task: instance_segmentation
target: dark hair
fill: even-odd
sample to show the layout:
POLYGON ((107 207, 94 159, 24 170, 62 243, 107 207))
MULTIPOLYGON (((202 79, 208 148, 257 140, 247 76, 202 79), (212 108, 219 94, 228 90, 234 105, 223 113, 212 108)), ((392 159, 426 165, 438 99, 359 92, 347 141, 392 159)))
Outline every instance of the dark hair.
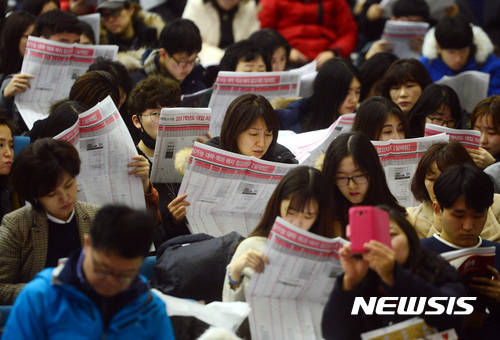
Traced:
POLYGON ((43 7, 47 4, 52 2, 56 4, 59 9, 60 5, 58 0, 23 0, 21 4, 21 9, 34 15, 34 16, 38 16, 41 14, 43 7))
POLYGON ((70 99, 78 102, 88 109, 96 105, 99 101, 103 101, 109 94, 118 109, 120 102, 119 84, 117 79, 109 72, 99 70, 97 71, 89 71, 80 76, 74 83, 70 89, 69 98, 70 99))
POLYGON ((128 99, 128 110, 131 115, 141 115, 146 109, 154 109, 160 107, 175 107, 181 105, 181 90, 178 82, 161 76, 151 76, 139 82, 133 90, 132 90, 128 99))
POLYGON ((436 198, 440 206, 441 210, 451 208, 460 196, 464 196, 466 207, 473 210, 480 212, 487 210, 493 204, 494 190, 494 184, 489 176, 476 166, 472 164, 456 164, 445 170, 437 179, 434 184, 434 190, 436 198))
POLYGON ((281 201, 291 199, 290 206, 298 211, 302 211, 307 203, 311 200, 316 200, 318 204, 318 216, 309 231, 319 235, 327 237, 339 236, 341 235, 334 235, 333 227, 333 217, 331 216, 332 206, 328 188, 325 184, 325 179, 322 173, 318 170, 311 167, 299 166, 290 170, 282 179, 273 192, 268 202, 263 216, 258 224, 248 237, 257 236, 268 237, 277 216, 280 216, 281 201))
POLYGON ((405 84, 407 82, 414 82, 418 83, 423 91, 428 85, 432 83, 432 80, 426 67, 416 59, 410 58, 412 59, 400 59, 395 61, 386 72, 382 80, 381 85, 382 95, 391 100, 390 93, 391 87, 405 84))
POLYGON ((80 159, 77 151, 72 144, 65 141, 60 141, 49 138, 44 138, 38 140, 24 148, 15 158, 11 171, 12 179, 15 190, 21 197, 29 202, 35 210, 42 211, 43 208, 38 199, 48 194, 56 188, 65 172, 74 178, 79 174, 80 168, 80 159))
POLYGON ((194 23, 194 22, 188 19, 183 19, 179 18, 172 21, 163 29, 160 35, 159 44, 160 47, 165 49, 166 52, 171 56, 176 53, 180 53, 185 52, 189 55, 200 52, 201 50, 202 42, 200 32, 198 28, 194 23))
MULTIPOLYGON (((80 25, 82 32, 80 33, 86 36, 91 40, 92 44, 96 44, 95 33, 93 29, 90 25, 89 23, 80 20, 79 26, 80 25)), ((98 57, 101 58, 103 57, 98 57)))
POLYGON ((415 229, 406 217, 406 212, 402 212, 396 209, 383 205, 377 207, 386 211, 389 213, 390 220, 396 223, 406 236, 408 240, 409 254, 407 261, 403 265, 410 270, 413 274, 418 276, 431 283, 435 283, 438 278, 442 273, 441 272, 445 267, 449 266, 448 262, 440 257, 439 255, 422 247, 419 238, 415 229))
POLYGON ((374 55, 370 58, 365 61, 359 68, 360 80, 363 85, 361 89, 360 101, 365 100, 368 96, 373 86, 376 95, 381 95, 380 83, 382 78, 385 73, 389 68, 394 61, 398 60, 398 57, 393 54, 389 52, 379 52, 374 55))
POLYGON ((462 144, 455 142, 449 143, 437 143, 432 145, 423 155, 418 164, 414 175, 412 179, 411 190, 416 200, 423 202, 431 199, 425 186, 425 179, 433 163, 436 162, 437 168, 442 172, 452 165, 465 163, 474 164, 472 159, 462 144))
POLYGON ((408 116, 409 124, 409 138, 423 137, 425 132, 425 125, 426 117, 434 113, 443 105, 449 108, 453 119, 456 120, 455 128, 461 125, 462 117, 462 111, 458 97, 455 91, 450 86, 433 83, 425 88, 418 100, 410 111, 408 116))
POLYGON ((34 36, 43 37, 47 38, 55 34, 62 33, 72 33, 80 35, 82 32, 79 19, 73 13, 65 11, 59 10, 53 10, 40 15, 36 20, 33 34, 34 36))
POLYGON ((110 252, 124 258, 130 259, 147 256, 153 240, 153 234, 155 226, 154 220, 147 212, 136 210, 123 205, 106 205, 99 210, 96 215, 90 232, 90 237, 91 247, 99 251, 110 252))
POLYGON ((251 61, 261 56, 266 65, 266 70, 270 70, 270 60, 271 59, 267 60, 266 55, 264 51, 256 41, 250 39, 246 39, 235 43, 227 47, 219 65, 219 71, 235 71, 239 62, 242 58, 245 61, 251 61))
POLYGON ((77 102, 65 99, 53 104, 50 110, 48 118, 38 120, 34 123, 33 128, 30 130, 29 135, 32 141, 42 138, 49 137, 54 137, 71 126, 73 126, 78 119, 79 114, 85 111, 85 108, 77 102))
POLYGON ((260 47, 263 51, 266 57, 267 63, 269 64, 268 71, 272 71, 272 64, 271 64, 273 53, 274 55, 275 51, 282 47, 286 50, 286 64, 288 64, 291 47, 287 40, 276 30, 271 28, 266 28, 257 31, 250 35, 249 39, 255 41, 260 47))
POLYGON ((119 86, 126 94, 128 96, 133 87, 133 81, 129 73, 124 65, 120 62, 109 59, 102 57, 97 57, 94 63, 90 65, 87 71, 95 71, 100 70, 105 71, 110 73, 117 79, 119 86))
POLYGON ((445 16, 438 22, 435 28, 435 38, 440 47, 444 49, 460 49, 473 46, 473 34, 471 26, 464 18, 459 15, 452 17, 445 16))
POLYGON ((341 192, 338 187, 336 181, 338 168, 342 160, 350 155, 361 171, 365 172, 369 180, 368 190, 361 205, 371 205, 384 204, 394 208, 400 211, 406 211, 399 204, 388 188, 384 171, 381 164, 376 150, 368 138, 363 134, 359 132, 351 132, 339 135, 329 146, 326 152, 324 160, 323 171, 329 187, 333 191, 333 195, 335 203, 336 215, 344 229, 347 224, 348 218, 348 209, 353 205, 341 192))
POLYGON ((301 125, 303 132, 327 128, 341 115, 338 112, 348 93, 352 80, 355 78, 360 81, 360 77, 356 69, 350 61, 339 57, 335 57, 326 61, 321 67, 313 83, 313 93, 310 98, 309 111, 307 114, 303 114, 301 118, 301 125))
POLYGON ((9 17, 6 18, 1 34, 0 50, 5 52, 0 55, 0 72, 6 75, 19 72, 21 69, 23 58, 17 51, 19 51, 19 43, 24 33, 28 28, 31 25, 35 24, 36 17, 28 12, 22 11, 12 13, 9 17))
POLYGON ((394 115, 398 117, 403 125, 406 134, 407 122, 406 116, 396 104, 387 98, 379 96, 375 96, 367 99, 358 108, 352 128, 352 131, 358 131, 363 133, 371 140, 379 140, 381 132, 382 132, 385 122, 390 115, 394 115))
POLYGON ((497 132, 500 134, 500 95, 495 95, 484 99, 479 102, 475 107, 470 117, 471 127, 475 127, 474 126, 477 120, 483 116, 491 116, 492 120, 497 132))
POLYGON ((392 7, 392 13, 396 18, 400 17, 413 16, 418 16, 422 17, 423 21, 428 21, 430 18, 430 10, 429 6, 425 0, 397 0, 392 7))
POLYGON ((0 126, 7 126, 9 129, 12 135, 13 138, 16 130, 16 128, 14 124, 10 119, 6 118, 4 112, 3 113, 1 109, 0 112, 0 126))
POLYGON ((237 138, 243 131, 247 130, 256 119, 263 118, 268 128, 273 134, 273 138, 266 153, 263 155, 262 160, 270 159, 277 141, 279 129, 279 120, 278 116, 267 99, 261 95, 245 94, 238 97, 232 101, 227 110, 222 124, 220 136, 220 145, 222 149, 235 153, 239 153, 237 142, 237 138))

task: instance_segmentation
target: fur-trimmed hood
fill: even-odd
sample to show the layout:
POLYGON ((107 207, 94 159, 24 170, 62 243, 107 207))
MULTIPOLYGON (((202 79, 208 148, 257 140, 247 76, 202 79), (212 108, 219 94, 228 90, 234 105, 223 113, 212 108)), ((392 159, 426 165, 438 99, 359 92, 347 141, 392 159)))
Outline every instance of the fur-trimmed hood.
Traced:
MULTIPOLYGON (((481 28, 479 26, 471 25, 473 33, 473 43, 476 47, 475 60, 477 63, 481 64, 485 62, 493 51, 494 47, 490 39, 485 31, 481 28)), ((438 58, 438 53, 436 43, 435 32, 435 28, 431 28, 426 34, 423 44, 422 48, 422 52, 423 56, 430 59, 434 59, 438 58)))

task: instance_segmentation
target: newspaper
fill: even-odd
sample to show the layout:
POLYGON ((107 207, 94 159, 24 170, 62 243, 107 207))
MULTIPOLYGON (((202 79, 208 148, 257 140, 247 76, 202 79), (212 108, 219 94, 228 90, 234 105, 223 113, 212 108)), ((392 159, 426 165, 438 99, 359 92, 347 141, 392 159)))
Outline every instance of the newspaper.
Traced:
POLYGON ((453 76, 444 76, 439 80, 435 82, 438 84, 447 85, 455 91, 460 99, 461 107, 470 113, 472 112, 477 103, 488 96, 489 83, 490 79, 490 74, 478 71, 465 71, 453 76))
POLYGON ((288 71, 278 72, 255 72, 251 73, 245 72, 229 72, 223 71, 219 72, 215 83, 213 92, 208 106, 212 109, 212 118, 209 131, 211 136, 219 136, 223 120, 227 109, 230 103, 237 97, 243 94, 250 93, 258 95, 262 95, 269 100, 276 97, 297 97, 300 92, 300 80, 304 75, 315 71, 316 64, 314 62, 305 65, 301 68, 288 71))
POLYGON ((86 72, 89 66, 100 56, 110 59, 114 59, 118 50, 118 46, 110 45, 92 45, 66 44, 30 36, 27 41, 26 50, 22 65, 21 72, 35 75, 30 81, 30 88, 22 94, 15 95, 15 103, 27 127, 31 129, 35 121, 46 118, 51 104, 67 97, 74 82, 79 76, 86 72))
POLYGON ((384 31, 381 38, 388 41, 392 47, 392 53, 401 58, 416 58, 420 57, 420 52, 412 49, 410 45, 412 39, 419 37, 423 39, 429 27, 429 24, 425 22, 418 22, 396 21, 388 20, 385 24, 384 31))
POLYGON ((454 5, 455 5, 456 0, 426 0, 426 1, 429 6, 431 19, 432 18, 436 20, 439 20, 446 15, 446 10, 450 7, 454 5))
POLYGON ((205 136, 208 130, 211 112, 210 108, 162 108, 159 122, 151 176, 152 183, 180 183, 182 178, 175 169, 174 165, 175 155, 177 151, 187 147, 192 147, 198 136, 205 136))
POLYGON ((186 193, 190 205, 187 210, 188 227, 192 233, 205 233, 216 237, 224 235, 232 231, 236 231, 246 237, 255 227, 262 216, 268 201, 275 188, 284 175, 296 165, 270 162, 229 152, 196 142, 179 190, 179 195, 186 193))
POLYGON ((182 106, 185 107, 202 107, 202 101, 204 97, 209 95, 213 89, 211 88, 207 88, 191 94, 185 94, 181 96, 182 106))
POLYGON ((246 301, 251 305, 251 312, 249 316, 251 334, 253 340, 266 339, 322 339, 320 325, 324 307, 334 286, 336 277, 340 275, 343 271, 338 255, 340 249, 347 241, 339 237, 332 239, 319 236, 294 226, 278 217, 273 226, 264 251, 270 262, 266 267, 263 273, 255 273, 246 292, 246 301))
POLYGON ((456 268, 461 278, 467 282, 471 280, 471 278, 476 276, 491 277, 491 272, 487 269, 487 265, 494 266, 496 254, 496 248, 492 245, 491 247, 467 248, 443 253, 439 254, 452 265, 456 268))
POLYGON ((439 142, 449 142, 449 137, 444 133, 432 136, 410 139, 382 141, 371 141, 377 151, 379 158, 384 169, 388 186, 391 192, 402 206, 407 207, 411 207, 420 204, 414 197, 411 191, 411 182, 420 159, 430 146, 439 142))
POLYGON ((412 339, 426 338, 436 333, 434 329, 426 324, 424 320, 418 317, 416 317, 385 327, 361 334, 361 340, 389 340, 412 339))
POLYGON ((97 46, 99 44, 100 36, 100 25, 101 17, 100 13, 96 12, 98 13, 86 14, 88 15, 82 15, 78 16, 79 20, 87 23, 92 27, 94 34, 95 42, 97 46))
POLYGON ((350 132, 355 118, 355 113, 352 114, 345 114, 340 116, 327 130, 326 134, 322 136, 320 140, 315 140, 299 139, 305 142, 298 147, 298 159, 300 164, 305 165, 313 166, 317 158, 324 153, 325 153, 329 146, 336 137, 343 133, 350 132))
POLYGON ((77 179, 79 189, 78 200, 99 205, 114 203, 121 203, 137 209, 146 209, 144 193, 141 179, 133 175, 129 175, 127 165, 137 152, 130 135, 121 116, 111 98, 109 96, 91 109, 80 114, 76 124, 54 137, 54 139, 70 141, 78 151, 81 161, 80 173, 77 179))
POLYGON ((383 16, 385 18, 390 18, 392 15, 392 8, 394 4, 397 0, 383 0, 379 2, 381 7, 384 11, 383 16))
POLYGON ((461 143, 465 148, 472 149, 478 149, 480 145, 480 138, 481 134, 480 131, 474 130, 456 129, 448 128, 443 126, 427 123, 425 125, 425 136, 430 136, 435 135, 441 133, 446 133, 449 137, 449 141, 452 142, 452 141, 461 143))

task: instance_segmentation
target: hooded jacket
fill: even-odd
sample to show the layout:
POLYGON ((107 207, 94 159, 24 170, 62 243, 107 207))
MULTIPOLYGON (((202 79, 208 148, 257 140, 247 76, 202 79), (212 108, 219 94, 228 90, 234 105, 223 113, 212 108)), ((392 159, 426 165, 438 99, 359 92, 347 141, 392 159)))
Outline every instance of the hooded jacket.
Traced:
POLYGON ((473 43, 476 48, 475 54, 470 56, 465 66, 458 72, 454 71, 446 65, 438 53, 435 35, 435 29, 431 28, 426 34, 422 48, 423 55, 419 59, 428 70, 433 81, 437 81, 444 76, 453 76, 465 71, 479 71, 490 74, 490 80, 488 92, 488 96, 495 94, 500 94, 500 60, 493 54, 494 46, 486 33, 479 26, 472 26, 473 34, 473 43))

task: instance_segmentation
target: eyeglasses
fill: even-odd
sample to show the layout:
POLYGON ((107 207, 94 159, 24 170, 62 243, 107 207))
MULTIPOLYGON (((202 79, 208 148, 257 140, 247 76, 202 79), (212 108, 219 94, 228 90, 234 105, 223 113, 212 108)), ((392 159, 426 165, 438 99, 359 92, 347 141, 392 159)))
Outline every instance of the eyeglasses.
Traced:
POLYGON ((178 60, 172 55, 173 56, 170 56, 175 62, 177 65, 183 68, 187 67, 188 66, 194 66, 194 65, 199 63, 200 61, 198 57, 197 57, 193 60, 180 61, 178 60))
POLYGON ((449 127, 455 127, 456 123, 456 120, 453 119, 449 120, 445 120, 439 117, 428 116, 427 118, 431 121, 432 124, 434 124, 449 127))
POLYGON ((336 178, 336 182, 339 187, 343 187, 348 186, 350 181, 354 181, 352 182, 357 185, 366 184, 368 181, 368 176, 365 174, 361 174, 359 175, 342 177, 338 177, 336 178))
POLYGON ((90 256, 92 263, 93 271, 96 276, 100 279, 112 278, 119 282, 121 284, 127 284, 133 281, 137 276, 137 274, 133 275, 120 275, 101 270, 96 268, 100 265, 98 263, 92 254, 90 256))
POLYGON ((153 112, 149 114, 144 114, 140 116, 144 117, 149 117, 149 119, 153 121, 158 122, 160 117, 160 112, 154 111, 156 112, 153 112))
POLYGON ((106 20, 112 17, 112 18, 116 18, 119 17, 123 8, 124 7, 120 7, 116 9, 110 9, 103 11, 100 12, 102 20, 106 20))

